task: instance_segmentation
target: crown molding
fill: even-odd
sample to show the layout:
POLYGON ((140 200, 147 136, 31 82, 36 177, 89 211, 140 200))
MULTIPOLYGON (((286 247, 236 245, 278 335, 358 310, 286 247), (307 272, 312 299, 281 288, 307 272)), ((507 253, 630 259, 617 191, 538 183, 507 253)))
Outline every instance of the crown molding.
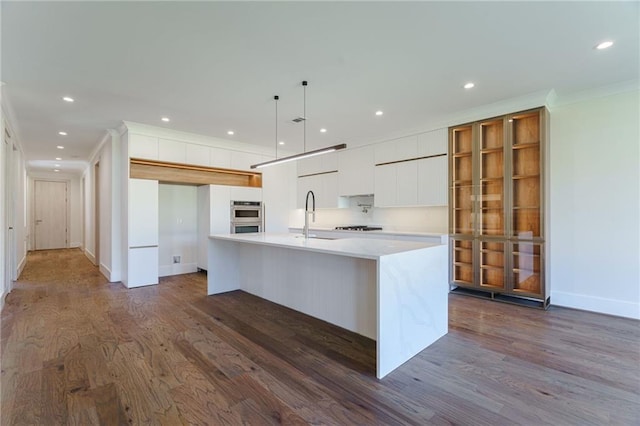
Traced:
POLYGON ((552 103, 549 106, 550 112, 557 108, 572 104, 610 96, 617 94, 640 90, 640 80, 629 80, 605 86, 574 92, 561 96, 559 95, 554 98, 552 103))

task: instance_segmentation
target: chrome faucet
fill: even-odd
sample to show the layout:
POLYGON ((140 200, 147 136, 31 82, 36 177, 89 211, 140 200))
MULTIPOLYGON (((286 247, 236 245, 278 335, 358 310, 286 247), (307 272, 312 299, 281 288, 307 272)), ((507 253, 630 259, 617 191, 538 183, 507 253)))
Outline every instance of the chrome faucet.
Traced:
POLYGON ((315 194, 311 190, 306 193, 305 208, 305 223, 303 231, 305 239, 309 239, 309 214, 313 215, 312 216, 312 222, 315 222, 315 194), (312 209, 313 210, 309 211, 309 194, 312 198, 312 209))

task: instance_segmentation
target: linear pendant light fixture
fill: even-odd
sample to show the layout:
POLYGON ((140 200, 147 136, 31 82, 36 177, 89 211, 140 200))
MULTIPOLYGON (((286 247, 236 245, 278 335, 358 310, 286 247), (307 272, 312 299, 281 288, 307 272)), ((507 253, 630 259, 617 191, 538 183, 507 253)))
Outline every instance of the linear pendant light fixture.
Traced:
POLYGON ((274 96, 274 100, 276 101, 276 159, 252 165, 251 166, 252 169, 261 168, 307 158, 332 152, 346 148, 346 144, 344 143, 331 146, 310 151, 306 151, 306 89, 308 82, 303 80, 302 85, 304 90, 303 95, 303 152, 299 154, 289 156, 277 159, 277 148, 278 144, 277 135, 277 102, 279 98, 278 96, 274 96))

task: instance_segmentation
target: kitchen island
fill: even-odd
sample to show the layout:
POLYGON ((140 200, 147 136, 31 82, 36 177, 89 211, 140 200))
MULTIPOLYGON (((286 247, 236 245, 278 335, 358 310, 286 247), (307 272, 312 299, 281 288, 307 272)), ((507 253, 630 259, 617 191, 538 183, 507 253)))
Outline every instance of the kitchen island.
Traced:
POLYGON ((377 345, 377 378, 383 377, 447 333, 448 327, 448 306, 447 245, 405 241, 352 238, 331 240, 323 239, 305 239, 297 234, 256 234, 210 235, 208 255, 208 295, 235 290, 241 290, 326 321, 375 340, 377 345))

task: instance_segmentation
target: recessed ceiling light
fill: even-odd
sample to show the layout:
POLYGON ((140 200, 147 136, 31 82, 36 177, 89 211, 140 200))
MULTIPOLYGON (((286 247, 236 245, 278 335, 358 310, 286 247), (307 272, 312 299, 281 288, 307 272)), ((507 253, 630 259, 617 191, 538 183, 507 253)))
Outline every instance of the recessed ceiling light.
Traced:
POLYGON ((610 47, 614 44, 613 41, 604 41, 595 46, 595 49, 600 50, 606 49, 610 47))
POLYGON ((472 82, 469 82, 463 85, 465 86, 462 86, 466 89, 470 89, 474 87, 476 85, 472 82))
POLYGON ((171 120, 167 117, 163 117, 160 119, 164 122, 168 122, 171 120))
POLYGON ((286 143, 283 141, 279 141, 278 143, 279 145, 283 145, 286 143))
POLYGON ((381 116, 383 115, 383 111, 379 110, 375 112, 376 117, 377 116, 381 116))
POLYGON ((61 161, 63 159, 61 157, 57 157, 55 158, 57 161, 61 161))
POLYGON ((327 131, 327 129, 323 128, 321 128, 320 131, 322 133, 326 133, 327 131))
POLYGON ((61 166, 59 165, 61 164, 55 164, 54 167, 56 167, 56 168, 61 166))
POLYGON ((60 170, 59 169, 55 169, 52 171, 56 172, 60 172, 60 170))
POLYGON ((67 132, 63 131, 59 131, 58 134, 62 136, 67 136, 67 132))
POLYGON ((74 99, 70 97, 66 96, 62 98, 64 101, 71 103, 74 102, 74 99))
POLYGON ((230 135, 234 135, 234 131, 232 130, 230 130, 226 132, 228 133, 226 134, 230 135))
POLYGON ((64 149, 64 146, 59 145, 58 144, 57 149, 64 149))
POLYGON ((0 86, 4 86, 6 83, 2 81, 0 81, 0 86))

